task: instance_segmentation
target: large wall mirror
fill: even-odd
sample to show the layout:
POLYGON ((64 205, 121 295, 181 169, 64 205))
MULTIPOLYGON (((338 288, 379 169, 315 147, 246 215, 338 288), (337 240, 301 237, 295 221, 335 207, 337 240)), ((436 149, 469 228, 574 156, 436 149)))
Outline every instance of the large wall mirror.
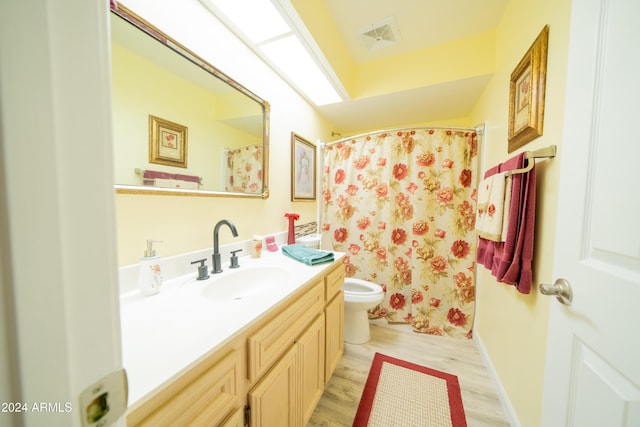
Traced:
POLYGON ((112 87, 115 179, 117 193, 163 194, 174 195, 253 197, 268 198, 269 104, 123 6, 119 6, 111 13, 112 87))

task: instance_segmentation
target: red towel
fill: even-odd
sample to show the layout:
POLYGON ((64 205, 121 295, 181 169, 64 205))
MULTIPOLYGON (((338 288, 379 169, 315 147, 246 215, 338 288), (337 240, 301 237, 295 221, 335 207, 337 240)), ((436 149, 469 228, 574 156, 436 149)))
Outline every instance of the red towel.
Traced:
POLYGON ((200 182, 201 178, 197 176, 186 175, 182 174, 174 174, 175 179, 191 182, 201 183, 200 182))
POLYGON ((149 179, 161 178, 162 179, 174 179, 174 174, 166 172, 155 171, 151 170, 145 170, 144 173, 144 178, 149 179))
MULTIPOLYGON (((480 237, 477 254, 477 261, 490 270, 499 282, 515 285, 518 291, 524 294, 529 294, 531 289, 532 275, 531 265, 533 254, 535 219, 536 189, 535 163, 533 168, 525 173, 516 174, 512 176, 512 189, 508 228, 505 242, 494 242, 480 237)), ((525 154, 522 153, 485 172, 485 178, 495 174, 524 167, 526 162, 535 160, 526 160, 525 154)))
MULTIPOLYGON (((167 172, 163 172, 151 170, 145 170, 143 178, 145 181, 151 180, 158 178, 165 179, 173 179, 186 181, 200 183, 201 179, 200 177, 196 176, 180 174, 176 174, 167 172)), ((150 184, 152 185, 152 180, 150 184)))

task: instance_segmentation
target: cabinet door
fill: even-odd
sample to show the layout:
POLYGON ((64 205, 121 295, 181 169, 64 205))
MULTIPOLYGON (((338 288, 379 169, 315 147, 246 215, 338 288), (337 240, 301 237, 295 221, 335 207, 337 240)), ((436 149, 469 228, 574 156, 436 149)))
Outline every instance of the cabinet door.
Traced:
POLYGON ((302 425, 306 425, 314 410, 324 391, 325 331, 324 314, 320 314, 316 319, 303 334, 297 342, 299 365, 299 370, 301 378, 301 385, 302 413, 303 421, 302 425))
POLYGON ((248 342, 249 366, 249 378, 251 382, 255 381, 270 369, 272 365, 295 341, 303 332, 307 326, 318 314, 322 313, 324 301, 323 281, 319 278, 308 291, 284 308, 276 317, 271 320, 261 329, 249 337, 248 342))
POLYGON ((297 348, 294 344, 253 389, 249 392, 249 399, 251 410, 251 427, 296 427, 301 426, 299 382, 298 369, 297 348))
POLYGON ((325 369, 324 378, 326 384, 335 370, 344 352, 344 340, 343 336, 344 320, 344 298, 343 291, 339 291, 331 302, 326 306, 325 313, 325 320, 326 324, 325 331, 326 338, 325 341, 326 345, 325 350, 325 369))

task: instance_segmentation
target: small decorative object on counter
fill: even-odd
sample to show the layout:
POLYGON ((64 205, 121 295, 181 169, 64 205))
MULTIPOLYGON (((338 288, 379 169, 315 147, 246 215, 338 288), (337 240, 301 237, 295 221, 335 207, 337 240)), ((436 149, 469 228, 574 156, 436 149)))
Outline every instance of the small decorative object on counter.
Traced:
POLYGON ((161 268, 158 261, 159 257, 157 256, 153 247, 153 243, 160 243, 163 241, 153 240, 147 240, 147 249, 144 254, 144 257, 140 259, 140 267, 138 283, 141 294, 147 296, 153 295, 158 293, 162 283, 161 268))
POLYGON ((276 242, 276 238, 272 236, 269 236, 265 238, 264 241, 267 242, 267 250, 270 252, 274 252, 278 250, 278 245, 276 242))
POLYGON ((263 247, 263 240, 261 236, 255 235, 254 235, 252 240, 250 243, 250 253, 253 258, 260 258, 263 247))
POLYGON ((267 249, 271 252, 276 252, 278 249, 278 247, 275 241, 275 237, 273 236, 269 236, 265 238, 267 249))
POLYGON ((295 242, 294 221, 299 219, 299 214, 293 213, 286 213, 284 216, 289 219, 288 238, 288 244, 294 244, 295 242))

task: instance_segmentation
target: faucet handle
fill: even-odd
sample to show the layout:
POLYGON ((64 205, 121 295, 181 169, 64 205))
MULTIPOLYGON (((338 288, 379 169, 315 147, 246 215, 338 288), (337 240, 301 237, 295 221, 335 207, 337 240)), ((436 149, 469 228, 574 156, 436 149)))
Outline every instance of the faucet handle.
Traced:
POLYGON ((200 263, 200 266, 198 266, 198 273, 197 280, 205 280, 209 278, 208 270, 206 264, 206 258, 200 260, 192 261, 191 264, 195 264, 200 263))
POLYGON ((237 249, 239 250, 231 251, 232 257, 231 255, 230 262, 231 260, 230 268, 237 268, 239 267, 238 260, 236 253, 242 251, 242 249, 237 249))

